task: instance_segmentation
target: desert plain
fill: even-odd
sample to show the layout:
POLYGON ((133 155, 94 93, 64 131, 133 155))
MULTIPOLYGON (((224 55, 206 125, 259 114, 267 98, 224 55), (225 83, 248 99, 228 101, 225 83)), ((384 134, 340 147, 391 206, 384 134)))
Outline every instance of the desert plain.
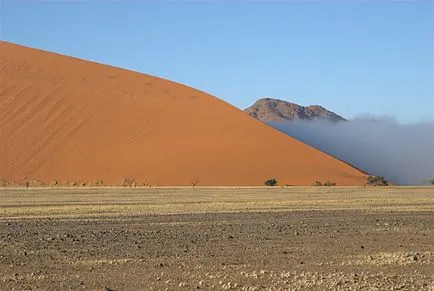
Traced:
POLYGON ((0 41, 0 187, 0 215, 0 290, 303 290, 308 289, 331 290, 430 290, 434 288, 433 266, 434 187, 364 187, 369 174, 278 131, 214 96, 187 86, 153 76, 0 41), (272 178, 278 180, 278 187, 255 187, 272 178), (306 187, 317 181, 338 187, 306 187))
POLYGON ((235 187, 121 188, 111 187, 89 188, 4 188, 0 189, 0 290, 307 290, 434 290, 433 264, 434 240, 434 187, 235 187))

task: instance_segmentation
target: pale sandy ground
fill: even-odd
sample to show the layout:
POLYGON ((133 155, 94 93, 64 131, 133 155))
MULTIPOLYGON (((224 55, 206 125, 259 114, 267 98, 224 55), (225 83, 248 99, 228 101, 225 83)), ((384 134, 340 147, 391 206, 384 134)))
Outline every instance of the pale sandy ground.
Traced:
POLYGON ((434 187, 428 187, 286 187, 166 187, 149 188, 109 187, 91 187, 85 188, 77 187, 59 188, 0 188, 0 205, 2 209, 3 215, 17 216, 21 215, 27 217, 96 215, 100 216, 121 215, 156 214, 243 211, 276 211, 326 209, 390 210, 412 211, 433 210, 434 200, 434 187))
POLYGON ((0 182, 23 184, 27 180, 39 180, 47 184, 55 180, 64 185, 71 183, 94 183, 101 180, 107 185, 120 185, 124 178, 135 179, 138 185, 191 185, 191 181, 197 180, 200 185, 263 185, 267 178, 276 178, 281 185, 310 185, 317 180, 324 182, 329 180, 341 185, 363 185, 366 181, 363 173, 266 125, 231 105, 211 95, 177 83, 147 75, 4 42, 0 42, 0 182))
POLYGON ((424 187, 359 188, 353 187, 290 187, 286 188, 90 188, 0 189, 0 290, 267 290, 434 290, 433 266, 434 238, 434 188, 424 187))

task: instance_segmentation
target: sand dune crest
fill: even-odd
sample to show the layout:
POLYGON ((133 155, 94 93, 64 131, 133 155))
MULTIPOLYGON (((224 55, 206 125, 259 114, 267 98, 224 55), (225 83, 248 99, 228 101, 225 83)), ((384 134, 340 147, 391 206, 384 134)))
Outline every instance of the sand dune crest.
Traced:
POLYGON ((364 174, 354 168, 273 129, 252 118, 236 108, 208 94, 180 84, 143 74, 4 42, 0 42, 0 179, 18 182, 30 179, 46 182, 56 180, 62 183, 69 181, 92 183, 101 179, 107 185, 117 185, 126 177, 133 179, 137 182, 158 185, 190 185, 192 181, 198 180, 200 185, 263 185, 265 178, 274 177, 282 184, 309 185, 316 180, 330 180, 342 185, 359 185, 364 183, 364 174))

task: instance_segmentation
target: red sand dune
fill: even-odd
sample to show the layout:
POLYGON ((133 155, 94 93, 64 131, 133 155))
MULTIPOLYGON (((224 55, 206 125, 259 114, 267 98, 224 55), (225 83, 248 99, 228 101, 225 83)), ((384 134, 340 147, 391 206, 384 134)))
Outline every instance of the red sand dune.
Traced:
POLYGON ((122 69, 3 42, 0 43, 0 179, 21 183, 26 180, 38 180, 47 183, 55 179, 61 183, 74 181, 87 183, 103 180, 105 185, 118 185, 124 177, 134 178, 138 183, 149 183, 155 185, 191 185, 191 181, 198 180, 200 185, 262 185, 265 179, 275 177, 280 184, 309 185, 316 180, 333 180, 339 185, 362 185, 365 181, 365 175, 358 170, 319 151, 281 133, 250 117, 240 110, 208 94, 174 82, 122 69))

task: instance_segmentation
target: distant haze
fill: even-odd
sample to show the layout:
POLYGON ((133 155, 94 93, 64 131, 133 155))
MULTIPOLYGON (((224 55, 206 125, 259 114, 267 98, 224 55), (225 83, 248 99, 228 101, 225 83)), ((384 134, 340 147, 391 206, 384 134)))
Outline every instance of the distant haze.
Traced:
POLYGON ((434 179, 434 122, 407 124, 400 124, 392 118, 377 118, 362 117, 347 122, 333 123, 325 121, 311 121, 279 122, 273 121, 268 124, 281 131, 321 150, 373 175, 383 176, 388 180, 401 185, 420 185, 426 183, 426 180, 434 179))

